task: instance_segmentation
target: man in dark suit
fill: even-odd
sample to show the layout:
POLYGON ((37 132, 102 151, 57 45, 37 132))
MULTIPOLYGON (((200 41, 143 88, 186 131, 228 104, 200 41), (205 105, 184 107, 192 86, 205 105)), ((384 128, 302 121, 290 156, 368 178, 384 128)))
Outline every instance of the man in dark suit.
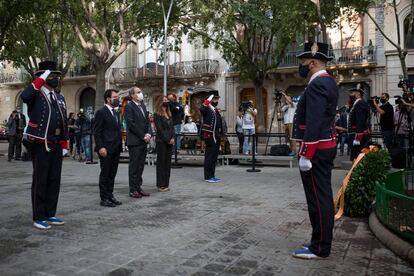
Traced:
POLYGON ((25 146, 30 150, 32 158, 33 164, 32 197, 33 219, 35 227, 43 230, 52 228, 50 225, 64 225, 64 220, 55 217, 60 189, 62 164, 62 156, 67 152, 68 146, 68 134, 66 110, 66 105, 64 97, 56 91, 60 81, 61 72, 56 69, 56 63, 51 61, 39 62, 39 70, 35 73, 36 79, 22 92, 21 97, 23 101, 28 107, 29 122, 25 134, 25 146))
POLYGON ((140 198, 144 196, 149 196, 149 194, 143 191, 141 187, 143 182, 142 175, 144 170, 147 151, 147 145, 150 141, 151 137, 151 128, 148 113, 144 104, 143 103, 143 94, 140 88, 136 87, 132 87, 129 91, 129 95, 132 100, 127 104, 124 115, 127 130, 126 145, 128 146, 129 156, 129 196, 135 198, 140 198))
POLYGON ((18 124, 17 123, 16 134, 17 134, 16 147, 15 160, 21 160, 22 145, 23 133, 26 126, 26 119, 25 115, 21 112, 21 108, 19 107, 16 108, 17 113, 16 117, 18 124))
POLYGON ((122 146, 121 135, 121 122, 117 110, 119 107, 118 91, 114 89, 109 89, 105 91, 104 96, 105 105, 96 112, 94 126, 94 135, 96 146, 96 150, 99 156, 101 170, 99 178, 99 185, 101 202, 101 206, 108 207, 114 207, 123 204, 115 198, 113 194, 114 184, 119 162, 120 154, 122 146))
POLYGON ((349 139, 349 143, 351 146, 351 153, 350 160, 353 161, 359 154, 363 148, 368 146, 369 134, 368 130, 369 128, 368 124, 369 116, 369 106, 363 98, 364 91, 358 86, 349 90, 350 94, 350 103, 351 109, 349 115, 348 127, 349 139))
POLYGON ((310 78, 307 87, 300 99, 294 118, 293 138, 302 142, 298 153, 299 157, 299 167, 308 207, 308 212, 312 227, 311 242, 305 244, 293 253, 294 258, 312 259, 328 257, 331 250, 334 222, 333 193, 332 195, 331 175, 333 167, 333 162, 336 155, 335 120, 338 97, 338 88, 335 80, 326 72, 326 63, 333 59, 329 55, 329 44, 316 43, 305 43, 305 51, 297 56, 301 61, 298 73, 305 78, 310 78))

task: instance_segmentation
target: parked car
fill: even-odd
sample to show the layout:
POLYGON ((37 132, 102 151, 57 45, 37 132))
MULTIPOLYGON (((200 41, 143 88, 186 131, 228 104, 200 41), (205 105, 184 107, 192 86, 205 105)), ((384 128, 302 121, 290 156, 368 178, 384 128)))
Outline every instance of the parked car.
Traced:
POLYGON ((8 140, 8 133, 7 128, 1 127, 0 128, 0 140, 8 140))

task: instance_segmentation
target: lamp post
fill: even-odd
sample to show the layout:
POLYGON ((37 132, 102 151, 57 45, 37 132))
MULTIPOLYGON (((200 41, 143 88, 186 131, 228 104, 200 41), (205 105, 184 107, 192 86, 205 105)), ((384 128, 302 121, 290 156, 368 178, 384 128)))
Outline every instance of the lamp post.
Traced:
POLYGON ((167 54, 168 34, 168 23, 172 8, 174 1, 175 0, 171 0, 168 10, 167 14, 165 13, 164 2, 163 0, 160 0, 161 5, 163 14, 164 24, 164 45, 163 49, 164 63, 164 74, 163 93, 165 97, 167 94, 167 67, 168 59, 167 54))

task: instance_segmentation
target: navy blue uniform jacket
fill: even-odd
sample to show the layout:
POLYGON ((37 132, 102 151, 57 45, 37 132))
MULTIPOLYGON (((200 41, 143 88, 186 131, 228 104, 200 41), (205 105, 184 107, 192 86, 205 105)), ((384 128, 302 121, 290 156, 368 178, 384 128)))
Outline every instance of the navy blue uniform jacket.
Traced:
POLYGON ((322 74, 312 80, 305 90, 298 103, 294 118, 294 123, 292 139, 303 142, 299 151, 299 155, 312 159, 317 149, 322 149, 331 148, 336 146, 335 135, 335 124, 336 108, 338 100, 338 88, 334 79, 327 74, 322 74))
MULTIPOLYGON (((21 95, 21 99, 28 105, 29 122, 25 134, 29 140, 38 139, 36 140, 41 140, 47 143, 47 134, 49 129, 51 114, 51 103, 48 96, 41 89, 45 82, 42 78, 37 78, 28 86, 24 90, 21 95)), ((68 134, 65 98, 59 93, 55 93, 56 98, 59 110, 62 120, 63 131, 62 136, 60 143, 63 149, 68 149, 68 134)))

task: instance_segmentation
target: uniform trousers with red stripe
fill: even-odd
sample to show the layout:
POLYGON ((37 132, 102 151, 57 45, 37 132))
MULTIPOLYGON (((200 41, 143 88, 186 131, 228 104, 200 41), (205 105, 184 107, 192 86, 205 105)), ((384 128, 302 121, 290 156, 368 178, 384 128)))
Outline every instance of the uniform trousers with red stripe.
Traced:
POLYGON ((312 225, 312 233, 310 251, 314 254, 321 257, 326 257, 330 254, 333 235, 334 219, 334 214, 333 197, 331 183, 331 173, 334 165, 333 162, 335 158, 337 149, 336 148, 316 150, 315 154, 311 161, 312 163, 312 170, 304 172, 301 171, 301 176, 307 201, 309 217, 312 225))
POLYGON ((352 161, 356 158, 357 158, 359 154, 360 154, 362 149, 368 147, 369 139, 368 135, 364 135, 361 140, 360 143, 360 145, 353 145, 353 142, 355 138, 355 134, 351 134, 350 136, 349 134, 349 144, 351 145, 351 149, 350 160, 352 161))

